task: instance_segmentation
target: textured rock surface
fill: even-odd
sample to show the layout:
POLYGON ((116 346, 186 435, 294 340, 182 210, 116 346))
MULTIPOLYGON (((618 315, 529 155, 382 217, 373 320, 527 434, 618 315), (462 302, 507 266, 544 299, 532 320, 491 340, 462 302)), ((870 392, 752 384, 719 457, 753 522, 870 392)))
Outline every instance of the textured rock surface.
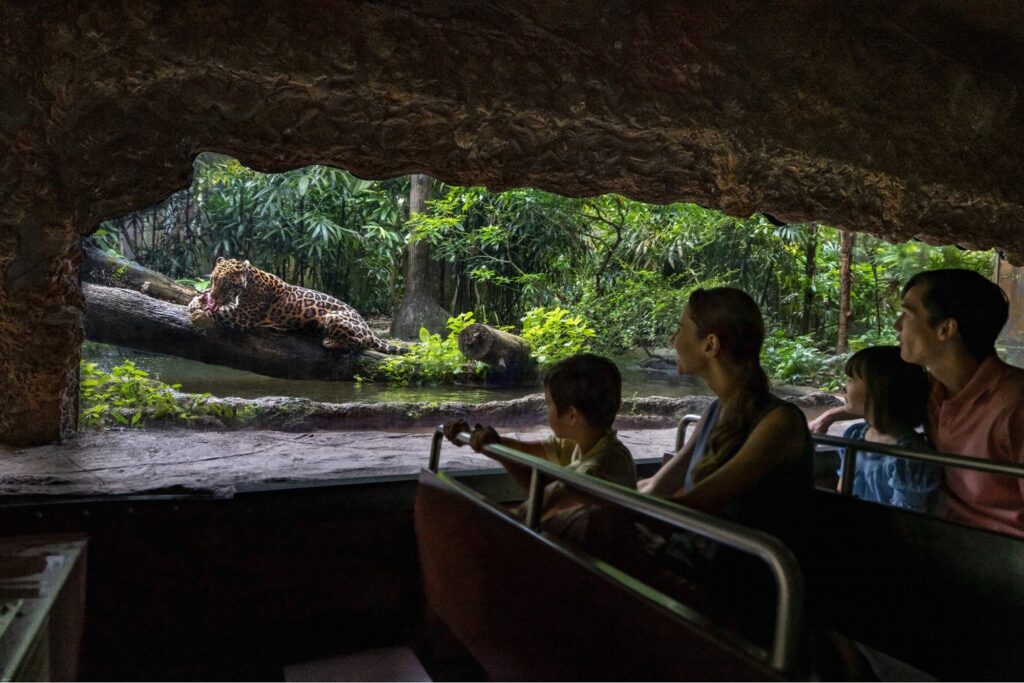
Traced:
POLYGON ((73 426, 81 302, 77 286, 77 236, 92 231, 101 219, 151 204, 187 184, 193 156, 201 150, 224 151, 261 170, 282 170, 312 163, 336 164, 366 178, 423 172, 450 182, 537 187, 575 196, 613 191, 649 201, 688 200, 743 216, 760 209, 789 222, 817 220, 894 239, 910 238, 1004 249, 1016 263, 1024 262, 1023 154, 1024 6, 1016 3, 951 1, 774 3, 525 0, 488 2, 145 1, 73 3, 41 0, 0 5, 0 400, 0 442, 31 443, 53 439, 73 426))
MULTIPOLYGON (((267 431, 190 433, 186 432, 134 432, 79 433, 62 444, 16 450, 0 449, 4 467, 0 474, 0 496, 119 495, 148 492, 207 492, 228 497, 242 486, 403 475, 410 476, 427 466, 432 434, 343 431, 295 434, 267 431)), ((656 458, 674 446, 675 429, 647 429, 619 434, 636 458, 656 458)), ((446 470, 493 470, 501 467, 494 461, 465 448, 444 444, 440 466, 446 470)), ((545 432, 509 432, 524 438, 543 438, 545 432)))

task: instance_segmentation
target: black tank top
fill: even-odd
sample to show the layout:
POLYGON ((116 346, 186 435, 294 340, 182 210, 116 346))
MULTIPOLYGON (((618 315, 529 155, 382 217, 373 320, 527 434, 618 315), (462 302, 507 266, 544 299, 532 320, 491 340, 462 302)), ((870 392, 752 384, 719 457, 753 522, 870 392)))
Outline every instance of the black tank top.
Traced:
MULTIPOLYGON (((813 446, 803 413, 793 404, 772 395, 751 430, 769 413, 778 408, 795 411, 799 414, 802 430, 792 436, 803 443, 802 455, 798 460, 778 466, 735 498, 726 506, 723 516, 743 525, 762 530, 777 537, 795 550, 803 544, 805 532, 808 526, 807 511, 813 484, 813 446)), ((721 414, 720 402, 716 400, 707 409, 705 423, 697 439, 684 484, 684 492, 693 488, 692 473, 707 453, 709 436, 716 426, 721 414)), ((734 453, 723 459, 723 464, 733 457, 734 453)))

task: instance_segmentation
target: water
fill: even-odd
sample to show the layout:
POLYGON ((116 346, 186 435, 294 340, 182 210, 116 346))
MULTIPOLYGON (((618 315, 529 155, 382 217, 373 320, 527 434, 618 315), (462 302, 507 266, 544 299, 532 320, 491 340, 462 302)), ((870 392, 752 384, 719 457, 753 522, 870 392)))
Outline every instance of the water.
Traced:
MULTIPOLYGON (((88 343, 83 346, 83 360, 95 363, 106 371, 128 359, 134 361, 137 367, 169 384, 180 384, 182 392, 207 393, 220 397, 256 398, 270 396, 305 397, 316 401, 336 403, 355 402, 371 402, 458 401, 470 403, 513 399, 543 391, 539 386, 510 389, 485 389, 477 387, 443 387, 415 386, 397 387, 386 383, 366 382, 361 383, 279 379, 217 365, 211 365, 178 357, 145 352, 102 344, 88 343)), ((644 358, 643 354, 630 354, 614 358, 623 375, 623 397, 669 396, 674 397, 709 393, 704 386, 680 381, 673 383, 660 379, 651 380, 637 364, 644 358)))

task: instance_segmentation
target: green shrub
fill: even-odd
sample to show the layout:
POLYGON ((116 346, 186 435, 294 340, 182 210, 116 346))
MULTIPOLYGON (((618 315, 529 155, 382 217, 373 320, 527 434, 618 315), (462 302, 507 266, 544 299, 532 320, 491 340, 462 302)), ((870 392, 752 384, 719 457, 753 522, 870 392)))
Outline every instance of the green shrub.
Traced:
POLYGON ((590 351, 592 342, 596 334, 582 315, 571 315, 569 311, 558 307, 551 309, 540 307, 529 311, 522 320, 523 326, 521 336, 531 345, 531 357, 535 359, 542 368, 576 354, 590 351))
POLYGON ((210 280, 207 278, 200 278, 179 278, 176 282, 193 288, 200 292, 207 291, 210 287, 210 280))
POLYGON ((485 364, 466 360, 458 349, 458 336, 461 331, 475 322, 472 311, 449 318, 447 322, 448 334, 444 339, 438 334, 430 334, 425 328, 421 328, 419 334, 420 344, 411 347, 408 354, 390 357, 381 363, 381 371, 387 380, 399 385, 407 384, 414 380, 422 384, 439 384, 452 382, 458 374, 467 372, 477 374, 483 371, 485 364))
POLYGON ((890 327, 884 329, 879 332, 872 330, 855 337, 849 338, 849 348, 852 353, 871 346, 886 345, 899 345, 898 335, 895 329, 890 327))
POLYGON ((827 391, 835 391, 841 388, 845 380, 843 368, 846 359, 846 355, 831 355, 824 353, 814 346, 812 338, 808 335, 789 338, 783 330, 777 330, 766 336, 762 354, 762 364, 769 376, 782 383, 820 388, 827 391))
POLYGON ((175 395, 174 391, 180 390, 180 385, 167 385, 135 366, 132 361, 127 361, 105 373, 95 363, 85 362, 80 363, 80 423, 83 428, 99 428, 119 425, 129 427, 140 426, 155 420, 178 420, 186 422, 200 415, 211 415, 217 417, 227 417, 231 409, 219 405, 206 403, 210 394, 192 395, 175 395))

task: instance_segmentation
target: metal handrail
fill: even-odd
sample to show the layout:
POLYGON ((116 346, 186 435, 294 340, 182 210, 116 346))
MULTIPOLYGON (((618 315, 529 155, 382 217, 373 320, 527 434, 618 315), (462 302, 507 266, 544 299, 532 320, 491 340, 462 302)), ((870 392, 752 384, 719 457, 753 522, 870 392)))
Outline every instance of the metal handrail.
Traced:
MULTIPOLYGON (((801 570, 793 553, 775 537, 716 517, 642 494, 632 489, 576 472, 499 444, 485 446, 486 451, 503 459, 531 469, 530 494, 527 503, 526 522, 531 529, 539 530, 544 487, 548 480, 557 480, 599 499, 607 501, 633 512, 642 514, 681 530, 691 531, 738 550, 757 557, 766 563, 772 573, 778 588, 774 641, 771 649, 770 664, 783 671, 793 671, 798 660, 799 636, 804 595, 801 570)), ((430 472, 437 473, 440 460, 440 447, 444 436, 442 427, 438 427, 433 437, 429 463, 430 472)), ((469 433, 463 432, 456 437, 464 443, 469 443, 469 433)))
POLYGON ((685 444, 686 430, 690 424, 694 424, 700 421, 702 415, 692 414, 688 414, 681 417, 677 430, 675 444, 675 452, 678 452, 685 444))
MULTIPOLYGON (((855 470, 857 456, 861 451, 865 451, 925 462, 1002 475, 1024 478, 1024 466, 1004 463, 969 456, 936 452, 927 452, 894 445, 820 434, 811 434, 812 443, 846 448, 849 457, 844 457, 843 477, 841 492, 845 495, 852 495, 852 483, 855 470)), ((681 418, 677 429, 676 452, 683 444, 686 428, 691 424, 699 421, 701 416, 693 414, 687 414, 681 418)))
POLYGON ((941 465, 1002 475, 1024 478, 1024 466, 1008 464, 973 457, 936 452, 925 452, 900 446, 820 434, 811 434, 813 443, 847 448, 844 455, 842 479, 840 489, 842 495, 852 495, 852 488, 858 453, 864 451, 941 465))

